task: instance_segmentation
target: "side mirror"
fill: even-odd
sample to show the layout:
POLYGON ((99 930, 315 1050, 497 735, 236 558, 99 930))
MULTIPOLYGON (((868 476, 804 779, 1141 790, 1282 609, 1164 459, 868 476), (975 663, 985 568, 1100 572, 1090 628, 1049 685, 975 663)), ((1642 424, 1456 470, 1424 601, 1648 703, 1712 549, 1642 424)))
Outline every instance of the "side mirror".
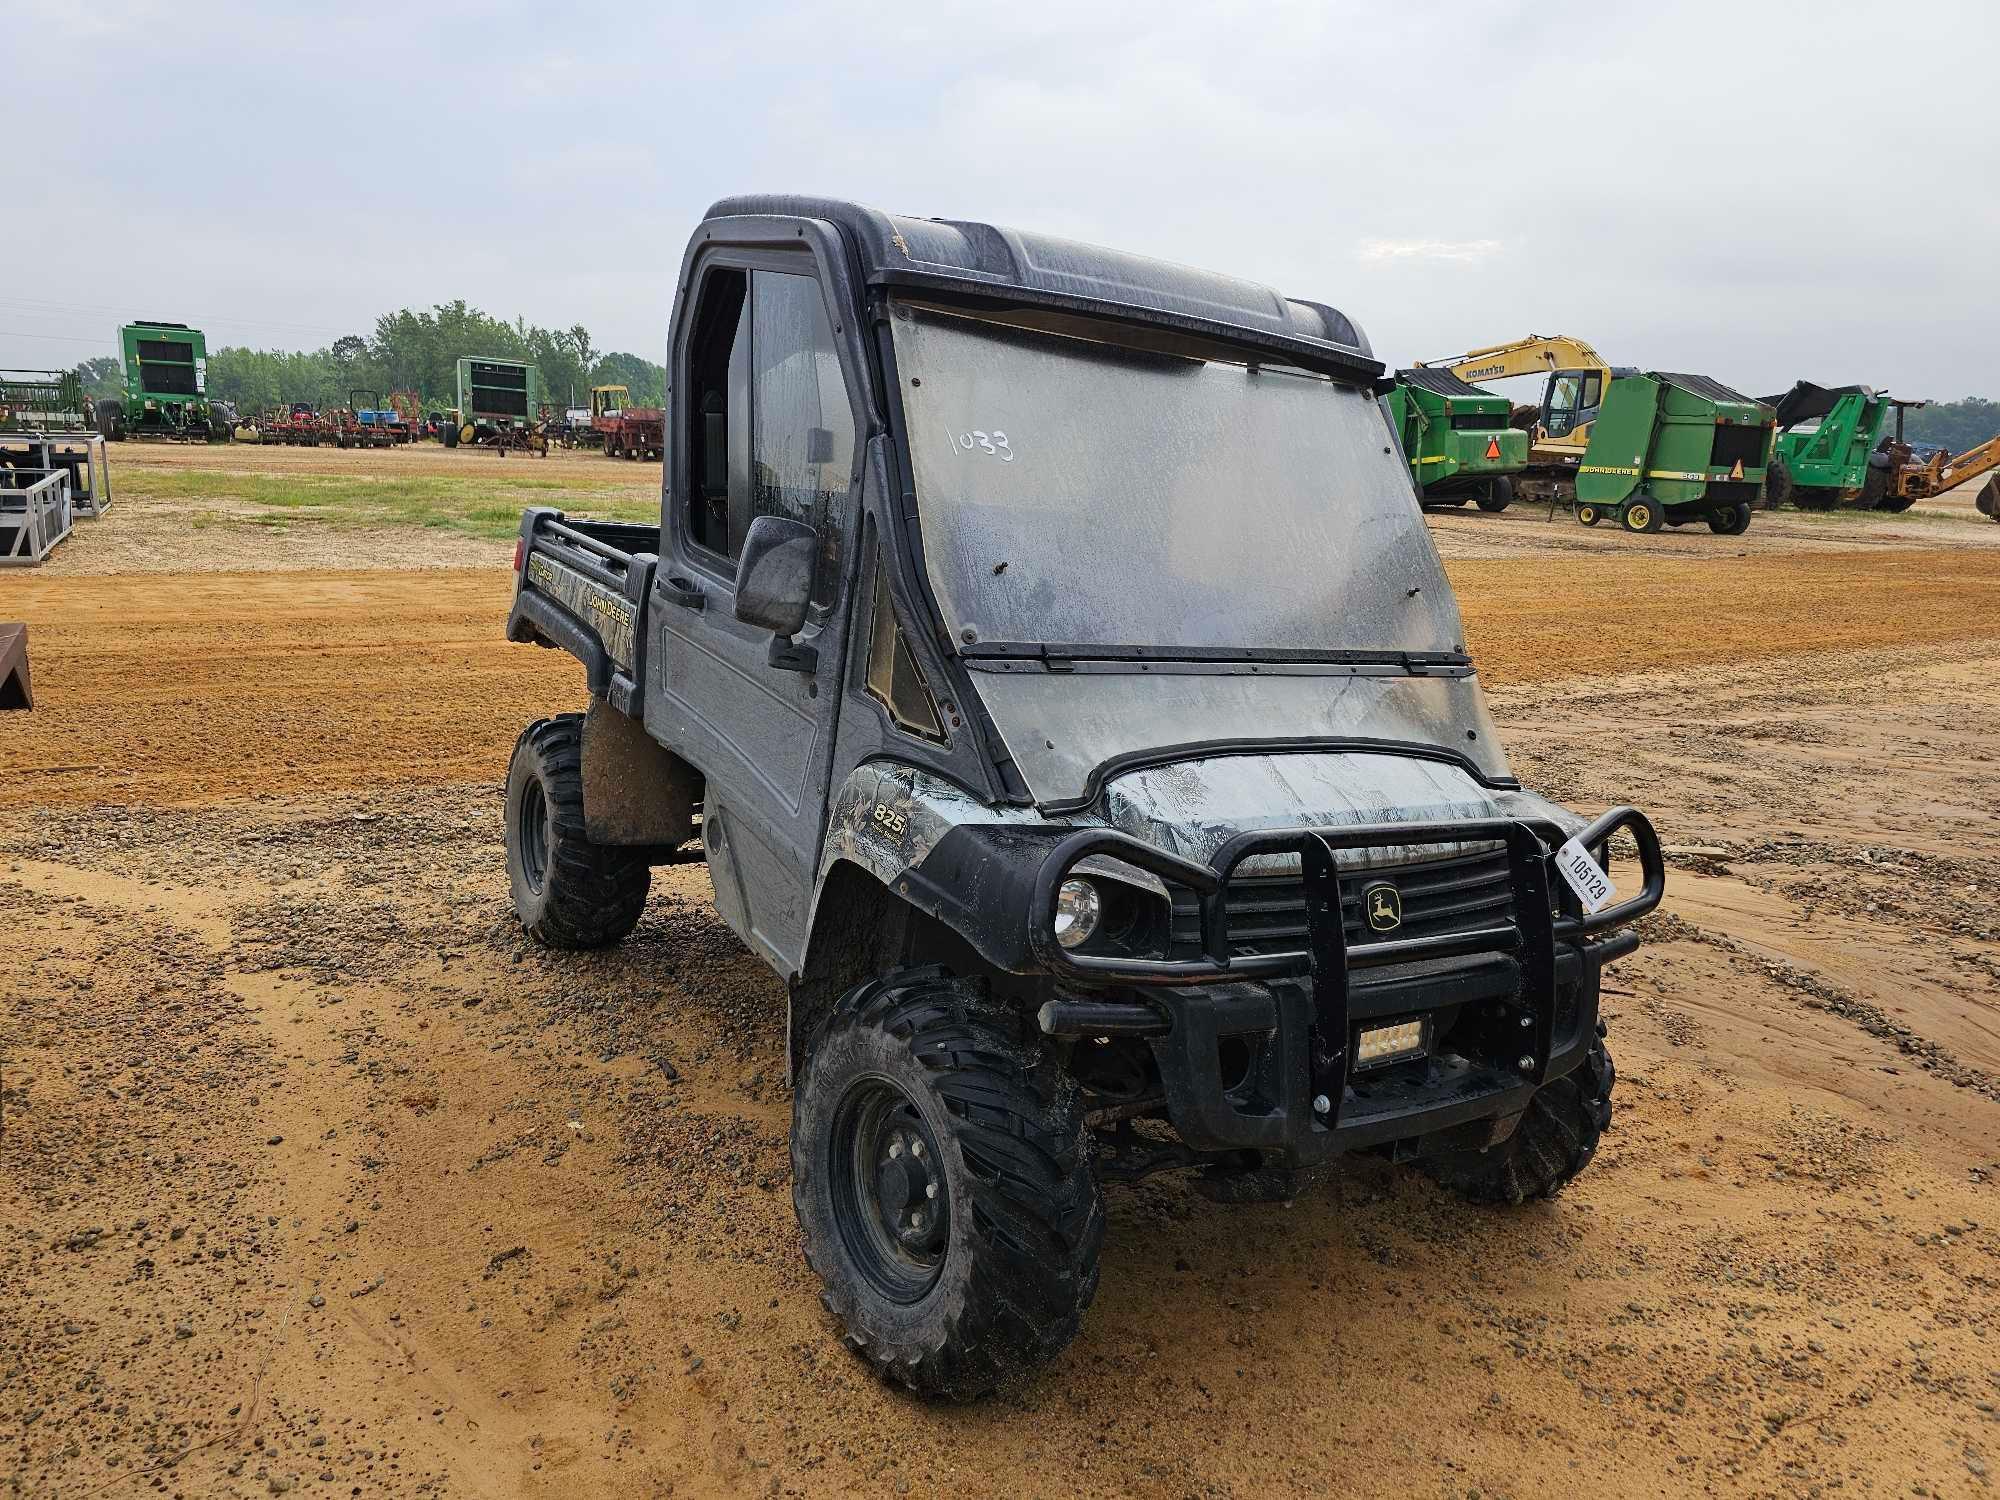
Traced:
POLYGON ((736 619, 771 630, 782 639, 794 636, 805 625, 818 549, 818 534, 808 525, 787 517, 766 515, 757 517, 747 530, 738 559, 734 608, 736 619))

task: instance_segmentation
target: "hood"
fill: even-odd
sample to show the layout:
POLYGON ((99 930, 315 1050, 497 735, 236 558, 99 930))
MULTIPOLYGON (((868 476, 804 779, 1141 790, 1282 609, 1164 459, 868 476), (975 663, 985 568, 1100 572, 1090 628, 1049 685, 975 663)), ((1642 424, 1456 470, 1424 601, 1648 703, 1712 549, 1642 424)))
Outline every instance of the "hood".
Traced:
MULTIPOLYGON (((1344 752, 1233 755, 1204 758, 1136 770, 1109 781, 1102 796, 1110 825, 1176 855, 1206 864, 1229 838, 1246 831, 1304 827, 1328 828, 1376 823, 1418 823, 1505 817, 1544 818, 1573 833, 1585 826, 1585 820, 1530 792, 1486 787, 1467 770, 1450 762, 1390 753, 1344 752)), ((1492 847, 1488 844, 1423 844, 1341 851, 1337 859, 1346 868, 1380 867, 1433 860, 1492 847)))
MULTIPOLYGON (((1120 760, 1196 760, 1226 751, 1257 750, 1282 741, 1324 742, 1327 750, 1427 747, 1463 757, 1487 783, 1509 780, 1508 766, 1476 679, 1468 673, 1409 675, 1395 669, 1378 676, 1365 667, 1333 676, 1306 668, 1291 676, 1282 665, 1225 673, 1198 671, 1094 672, 1081 663, 1075 672, 981 670, 973 676, 982 700, 1036 803, 1046 812, 1080 811, 1093 805, 1100 784, 1116 775, 1120 760)), ((1310 758, 1287 753, 1278 758, 1289 764, 1310 758)))

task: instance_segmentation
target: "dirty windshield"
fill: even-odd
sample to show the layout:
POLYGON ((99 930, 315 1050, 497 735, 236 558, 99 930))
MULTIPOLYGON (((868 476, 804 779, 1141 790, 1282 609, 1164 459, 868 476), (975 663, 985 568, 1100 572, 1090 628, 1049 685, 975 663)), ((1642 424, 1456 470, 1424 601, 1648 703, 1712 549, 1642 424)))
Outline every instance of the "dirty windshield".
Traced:
POLYGON ((962 643, 1307 651, 1452 651, 1460 644, 1458 617, 1385 422, 1368 392, 1302 371, 1162 353, 903 304, 893 321, 927 566, 953 640, 962 643))

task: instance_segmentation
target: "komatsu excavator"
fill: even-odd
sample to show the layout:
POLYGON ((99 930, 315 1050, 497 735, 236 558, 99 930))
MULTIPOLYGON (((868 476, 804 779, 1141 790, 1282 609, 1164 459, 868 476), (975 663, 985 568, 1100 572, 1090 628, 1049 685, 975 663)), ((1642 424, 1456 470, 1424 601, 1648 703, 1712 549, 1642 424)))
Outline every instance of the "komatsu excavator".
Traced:
POLYGON ((1418 362, 1420 368, 1443 369, 1469 384, 1547 372, 1548 377, 1539 406, 1515 409, 1514 422, 1531 433, 1530 468, 1574 470, 1579 466, 1613 372, 1607 362, 1588 343, 1573 337, 1532 335, 1511 342, 1472 350, 1451 358, 1418 362))

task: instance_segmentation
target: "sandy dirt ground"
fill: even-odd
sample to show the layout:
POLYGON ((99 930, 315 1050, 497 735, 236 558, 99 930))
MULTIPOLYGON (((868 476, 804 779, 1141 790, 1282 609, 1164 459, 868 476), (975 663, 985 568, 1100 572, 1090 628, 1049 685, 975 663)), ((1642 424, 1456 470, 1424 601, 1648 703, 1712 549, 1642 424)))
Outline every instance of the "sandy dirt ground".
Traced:
MULTIPOLYGON (((1517 772, 1579 808, 1632 800, 1651 810, 1671 849, 1670 897, 1604 1001, 1620 1072, 1615 1125, 1591 1170, 1556 1202, 1505 1216, 1465 1211, 1416 1174, 1367 1163, 1289 1206, 1221 1208, 1164 1179, 1112 1192, 1101 1292, 1075 1345, 1029 1386, 973 1407, 928 1407, 880 1386, 840 1348, 800 1256, 789 1201, 781 989, 718 922, 699 866, 661 870, 638 933, 609 954, 555 956, 524 943, 505 897, 498 778, 519 725, 582 697, 566 657, 500 643, 507 551, 466 570, 406 538, 421 571, 90 571, 0 579, 0 616, 31 622, 38 709, 0 720, 0 1486, 23 1495, 1312 1494, 1521 1497, 1549 1494, 1988 1495, 2000 1455, 2000 820, 2000 560, 1975 524, 1949 516, 1861 546, 1801 520, 1793 542, 1669 535, 1636 554, 1574 526, 1512 515, 1434 520, 1517 772)), ((154 525, 139 501, 96 525, 154 525)))

